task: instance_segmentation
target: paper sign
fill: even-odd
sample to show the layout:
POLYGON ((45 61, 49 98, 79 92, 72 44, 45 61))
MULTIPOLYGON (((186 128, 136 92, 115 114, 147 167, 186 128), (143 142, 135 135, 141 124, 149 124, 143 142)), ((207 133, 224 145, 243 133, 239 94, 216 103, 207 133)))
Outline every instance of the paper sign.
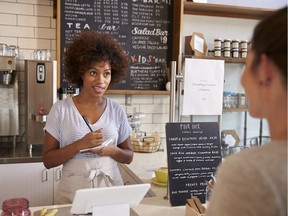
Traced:
POLYGON ((182 115, 222 115, 223 88, 224 78, 224 60, 193 59, 186 58, 185 61, 184 84, 184 91, 182 111, 182 115))

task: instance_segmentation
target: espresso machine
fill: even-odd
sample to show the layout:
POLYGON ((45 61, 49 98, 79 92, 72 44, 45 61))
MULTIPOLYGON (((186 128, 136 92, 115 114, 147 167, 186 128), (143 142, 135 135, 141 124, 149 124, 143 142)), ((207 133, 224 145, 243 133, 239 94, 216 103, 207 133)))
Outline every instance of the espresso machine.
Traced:
POLYGON ((57 100, 57 61, 35 60, 25 60, 25 75, 26 81, 25 85, 26 95, 26 132, 26 142, 31 150, 35 144, 44 144, 44 133, 43 129, 49 112, 52 106, 57 100))
POLYGON ((0 136, 4 136, 13 137, 13 147, 16 143, 16 136, 19 135, 19 115, 18 92, 18 83, 16 73, 16 56, 0 56, 0 136))

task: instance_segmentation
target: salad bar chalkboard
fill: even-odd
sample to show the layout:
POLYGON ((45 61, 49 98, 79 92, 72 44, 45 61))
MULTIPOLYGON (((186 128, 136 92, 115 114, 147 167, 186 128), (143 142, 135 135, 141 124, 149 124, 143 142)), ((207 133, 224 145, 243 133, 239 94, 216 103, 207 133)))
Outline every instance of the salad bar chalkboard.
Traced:
POLYGON ((114 36, 124 48, 130 60, 129 72, 126 78, 121 83, 111 86, 110 89, 121 90, 165 90, 165 85, 167 81, 167 76, 166 72, 168 65, 171 60, 171 44, 172 40, 171 36, 172 28, 172 0, 61 0, 60 6, 60 87, 67 88, 73 85, 66 79, 63 67, 62 60, 65 49, 65 44, 70 43, 75 33, 86 30, 105 32, 114 36))
POLYGON ((167 123, 166 126, 167 153, 168 165, 169 187, 169 198, 172 206, 186 205, 186 199, 190 198, 194 196, 198 197, 202 203, 205 203, 206 185, 205 180, 209 181, 212 175, 214 175, 217 167, 222 160, 219 133, 219 126, 217 122, 197 122, 189 123, 183 122, 181 123, 167 123))

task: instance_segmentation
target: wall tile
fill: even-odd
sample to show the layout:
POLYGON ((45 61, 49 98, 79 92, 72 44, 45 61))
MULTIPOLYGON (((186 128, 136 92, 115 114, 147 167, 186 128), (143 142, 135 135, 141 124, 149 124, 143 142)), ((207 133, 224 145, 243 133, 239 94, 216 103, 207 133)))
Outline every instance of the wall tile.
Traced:
POLYGON ((28 15, 33 15, 33 5, 23 4, 15 3, 1 2, 0 13, 9 14, 18 14, 23 15, 21 14, 28 15))
POLYGON ((132 95, 132 104, 153 104, 153 95, 132 95))
POLYGON ((56 29, 44 28, 35 28, 35 37, 37 38, 52 39, 56 39, 56 29))
POLYGON ((34 29, 30 27, 26 27, 12 26, 8 26, 0 25, 0 30, 1 28, 0 35, 0 36, 13 37, 33 37, 34 35, 34 29))
POLYGON ((142 105, 141 103, 140 108, 140 112, 149 113, 168 113, 169 111, 168 106, 159 104, 147 105, 142 105))
POLYGON ((153 114, 153 119, 152 123, 164 123, 164 124, 168 122, 169 122, 169 115, 168 113, 166 114, 153 114))
POLYGON ((17 0, 17 2, 22 3, 31 4, 46 5, 51 5, 51 0, 17 0))
POLYGON ((28 38, 19 38, 18 41, 19 48, 26 49, 50 49, 50 40, 46 39, 42 39, 28 38))
POLYGON ((53 7, 51 6, 44 6, 34 5, 34 15, 38 16, 42 16, 53 17, 53 7))
POLYGON ((0 25, 11 25, 9 26, 13 25, 12 26, 17 24, 16 21, 17 21, 16 16, 17 15, 9 14, 0 14, 0 25))
POLYGON ((170 95, 154 95, 153 100, 153 104, 169 104, 170 102, 170 95))
POLYGON ((17 44, 17 38, 15 37, 0 37, 0 42, 2 43, 6 43, 8 45, 13 45, 17 44))
POLYGON ((23 26, 38 27, 45 27, 50 28, 51 24, 50 23, 50 19, 49 17, 31 16, 20 15, 18 16, 17 17, 17 22, 19 26, 23 26))

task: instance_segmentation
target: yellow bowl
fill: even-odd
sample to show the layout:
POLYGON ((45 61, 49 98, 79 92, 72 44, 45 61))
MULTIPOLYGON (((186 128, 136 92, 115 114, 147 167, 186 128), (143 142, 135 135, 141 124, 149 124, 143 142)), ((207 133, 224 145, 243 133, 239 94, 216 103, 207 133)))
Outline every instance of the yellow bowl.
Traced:
POLYGON ((168 181, 168 168, 166 167, 162 167, 155 169, 155 174, 157 181, 157 182, 162 183, 167 183, 168 181))

